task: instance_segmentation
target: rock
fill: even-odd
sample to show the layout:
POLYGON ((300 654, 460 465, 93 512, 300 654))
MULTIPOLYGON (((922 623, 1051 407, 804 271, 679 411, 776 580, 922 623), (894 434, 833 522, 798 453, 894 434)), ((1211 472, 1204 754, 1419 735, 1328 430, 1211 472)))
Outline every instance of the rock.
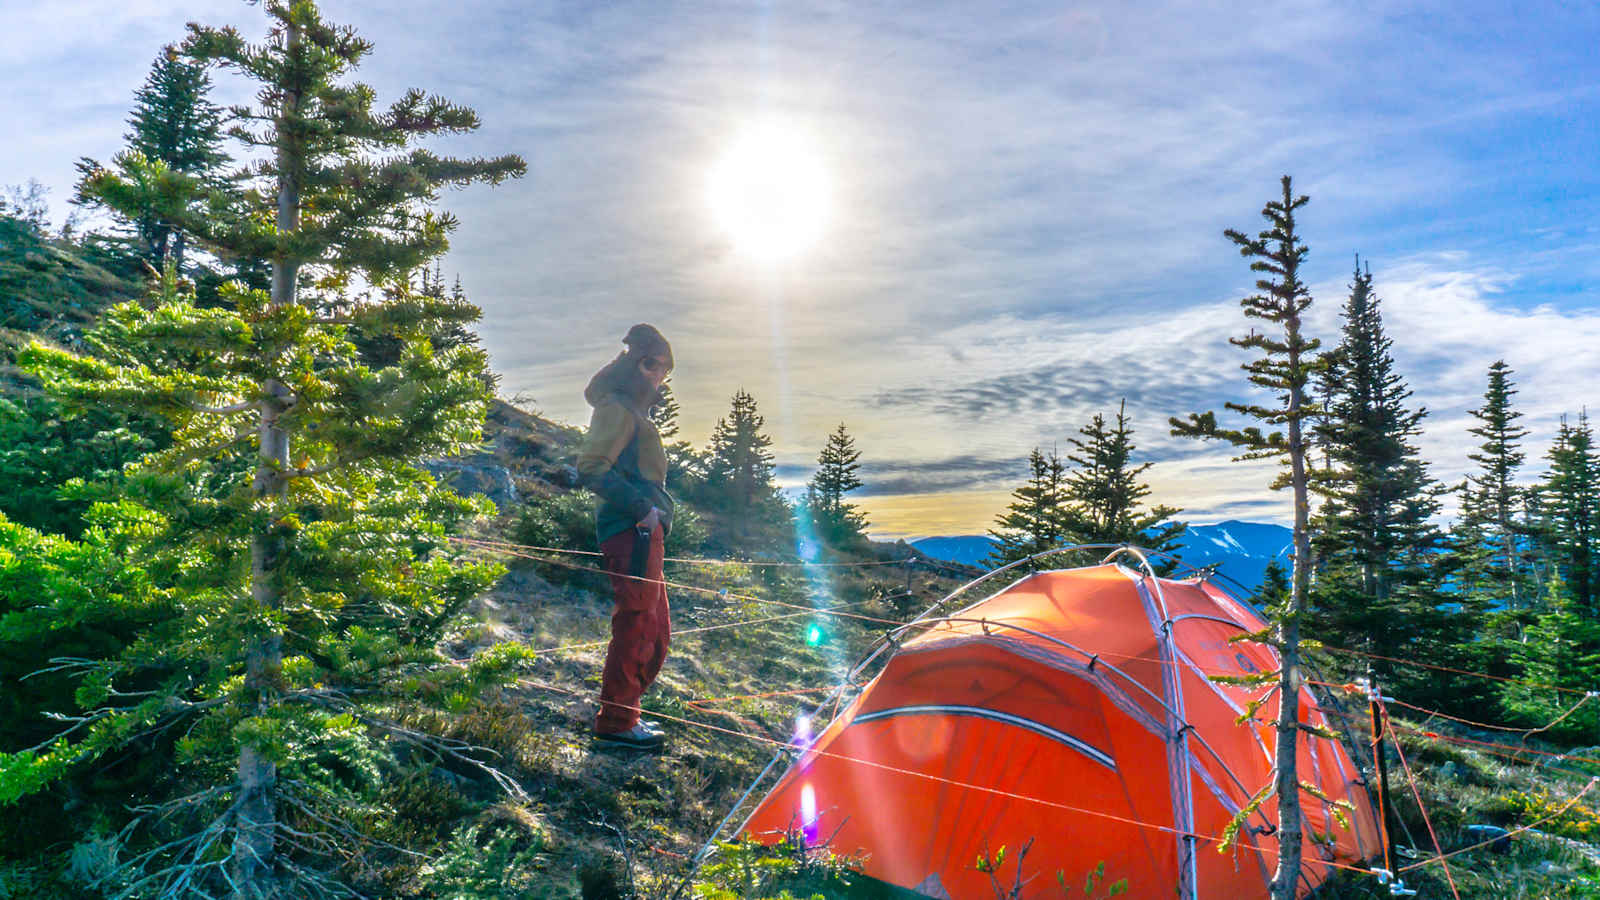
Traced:
POLYGON ((552 590, 551 585, 531 568, 525 567, 513 567, 497 582, 492 590, 495 594, 518 596, 526 596, 534 593, 552 590))
POLYGON ((503 512, 518 502, 518 492, 509 470, 502 465, 474 460, 447 459, 425 461, 423 467, 462 496, 481 494, 491 501, 503 512))
POLYGON ((1492 841, 1487 848, 1497 854, 1509 853, 1511 848, 1511 840, 1507 829, 1496 826, 1481 824, 1467 825, 1465 830, 1467 845, 1473 845, 1488 841, 1492 841))
POLYGON ((1452 781, 1458 782, 1462 781, 1462 772, 1460 766, 1453 760, 1446 762, 1440 769, 1439 773, 1442 778, 1452 781))

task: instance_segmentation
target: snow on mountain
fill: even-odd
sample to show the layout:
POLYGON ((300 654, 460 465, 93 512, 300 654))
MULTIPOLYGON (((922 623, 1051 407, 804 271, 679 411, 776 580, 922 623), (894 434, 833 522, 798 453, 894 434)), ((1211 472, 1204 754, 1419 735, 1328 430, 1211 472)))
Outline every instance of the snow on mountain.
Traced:
MULTIPOLYGON (((1219 564, 1218 571, 1253 591, 1260 583, 1268 563, 1275 560, 1286 568, 1290 567, 1292 552, 1292 533, 1290 529, 1276 524, 1230 520, 1212 524, 1190 524, 1180 541, 1177 555, 1187 564, 1199 567, 1219 564)), ((987 535, 930 536, 910 542, 913 547, 933 558, 982 567, 997 542, 987 535)))
POLYGON ((1292 558, 1292 530, 1276 524, 1230 520, 1213 524, 1191 524, 1180 539, 1177 554, 1184 563, 1195 566, 1206 566, 1219 563, 1218 572, 1240 583, 1252 591, 1260 584, 1268 563, 1275 560, 1288 569, 1292 558))
POLYGON ((969 565, 986 566, 985 560, 990 554, 998 542, 986 535, 962 535, 960 536, 938 536, 924 538, 909 542, 912 547, 932 558, 969 565))

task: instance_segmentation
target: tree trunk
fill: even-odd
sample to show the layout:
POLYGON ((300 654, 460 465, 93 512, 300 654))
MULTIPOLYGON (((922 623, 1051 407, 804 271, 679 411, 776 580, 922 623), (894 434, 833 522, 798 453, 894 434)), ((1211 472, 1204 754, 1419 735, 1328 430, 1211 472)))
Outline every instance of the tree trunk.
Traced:
MULTIPOLYGON (((276 765, 259 747, 247 742, 241 745, 238 766, 239 796, 233 852, 237 900, 257 900, 276 896, 274 885, 276 821, 276 765)), ((255 495, 271 502, 283 495, 289 448, 289 433, 279 426, 279 416, 287 407, 288 390, 276 380, 263 383, 258 462, 253 488, 255 495)), ((255 700, 251 715, 266 715, 274 704, 282 660, 282 635, 270 629, 248 636, 244 689, 255 700)), ((271 526, 251 537, 251 594, 260 610, 278 610, 282 604, 278 576, 283 548, 283 537, 271 526)))
MULTIPOLYGON (((239 795, 233 851, 234 900, 261 900, 278 896, 275 878, 276 798, 276 765, 262 748, 247 741, 241 745, 238 763, 239 795)), ((279 419, 293 404, 292 392, 277 379, 266 378, 261 385, 258 464, 252 486, 254 495, 275 512, 286 492, 291 436, 279 419)), ((249 715, 266 715, 275 704, 282 661, 282 633, 272 628, 247 636, 244 688, 256 705, 249 715)), ((270 522, 251 538, 251 595, 258 610, 275 612, 282 607, 280 572, 285 540, 275 523, 270 522)), ((300 146, 279 127, 276 159, 278 172, 277 229, 284 234, 298 228, 300 146)), ((271 303, 276 308, 294 303, 298 262, 285 257, 281 246, 272 264, 271 303)), ((285 95, 285 118, 297 112, 299 92, 291 90, 285 95)), ((291 53, 301 40, 298 28, 291 23, 284 36, 291 53)))
MULTIPOLYGON (((1273 900, 1294 900, 1301 869, 1303 818, 1300 804, 1297 753, 1299 726, 1299 619, 1304 609, 1309 583, 1309 510, 1304 445, 1299 411, 1304 403, 1299 383, 1291 383, 1287 423, 1294 507, 1294 564, 1289 608, 1280 626, 1281 660, 1276 758, 1276 790, 1279 806, 1279 859, 1270 889, 1273 900)), ((1289 372, 1299 373, 1298 317, 1288 320, 1289 372)))
POLYGON ((1500 525, 1504 539, 1505 547, 1506 570, 1511 589, 1510 609, 1515 612, 1520 606, 1520 593, 1518 589, 1517 557, 1515 547, 1515 536, 1510 525, 1510 516, 1506 509, 1505 503, 1500 505, 1500 525))
POLYGON ((181 276, 181 270, 186 241, 186 235, 183 231, 175 229, 172 238, 172 248, 171 255, 172 263, 175 271, 181 276))

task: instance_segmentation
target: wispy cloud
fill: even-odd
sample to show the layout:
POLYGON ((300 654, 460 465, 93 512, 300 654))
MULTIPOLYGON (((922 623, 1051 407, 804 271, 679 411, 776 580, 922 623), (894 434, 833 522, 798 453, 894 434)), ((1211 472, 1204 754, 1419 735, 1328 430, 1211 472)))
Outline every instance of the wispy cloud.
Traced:
MULTIPOLYGON (((1331 337, 1352 250, 1371 257, 1404 374, 1433 412, 1423 444, 1441 478, 1465 471, 1465 426, 1487 363, 1503 355, 1519 372, 1530 427, 1543 434, 1595 384, 1600 176, 1590 164, 1599 103, 1591 51, 1600 27, 1591 8, 1510 9, 1489 3, 1295 0, 1246 15, 1177 0, 1113 3, 904 4, 561 3, 328 0, 324 12, 376 41, 361 76, 387 98, 418 85, 478 108, 486 127, 438 146, 459 154, 522 152, 530 175, 506 187, 447 193, 443 203, 463 220, 448 261, 486 312, 482 332, 507 391, 529 393, 549 415, 582 422, 581 386, 634 321, 654 321, 674 340, 686 436, 702 440, 739 386, 762 401, 786 479, 802 480, 826 433, 842 419, 857 434, 874 492, 964 491, 964 516, 1018 475, 1029 447, 1060 445, 1091 415, 1126 398, 1161 497, 1205 518, 1282 508, 1257 469, 1225 464, 1226 451, 1168 438, 1165 417, 1241 399, 1238 297, 1253 278, 1219 235, 1222 227, 1250 227, 1284 171, 1314 198, 1304 216, 1322 333, 1331 337), (728 142, 748 123, 771 120, 806 136, 832 178, 831 230, 810 254, 782 270, 752 265, 717 230, 705 202, 705 176, 728 142)), ((28 124, 5 146, 3 181, 38 176, 67 197, 76 156, 109 156, 121 142, 127 103, 161 44, 182 38, 184 19, 234 23, 259 36, 259 9, 231 2, 195 7, 101 1, 0 10, 0 117, 28 124)), ((221 74, 222 99, 243 99, 249 89, 221 74)))

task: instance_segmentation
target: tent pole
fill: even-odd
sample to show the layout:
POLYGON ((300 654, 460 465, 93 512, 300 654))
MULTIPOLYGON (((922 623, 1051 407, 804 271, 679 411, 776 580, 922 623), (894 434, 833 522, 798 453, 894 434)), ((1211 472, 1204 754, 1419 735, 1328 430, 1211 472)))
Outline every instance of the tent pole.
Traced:
POLYGON ((1372 730, 1372 750, 1376 777, 1378 820, 1384 869, 1391 873, 1395 872, 1393 846, 1388 825, 1389 809, 1387 790, 1387 762, 1384 754, 1382 722, 1379 702, 1380 698, 1378 683, 1370 668, 1368 672, 1369 704, 1369 718, 1372 730))

